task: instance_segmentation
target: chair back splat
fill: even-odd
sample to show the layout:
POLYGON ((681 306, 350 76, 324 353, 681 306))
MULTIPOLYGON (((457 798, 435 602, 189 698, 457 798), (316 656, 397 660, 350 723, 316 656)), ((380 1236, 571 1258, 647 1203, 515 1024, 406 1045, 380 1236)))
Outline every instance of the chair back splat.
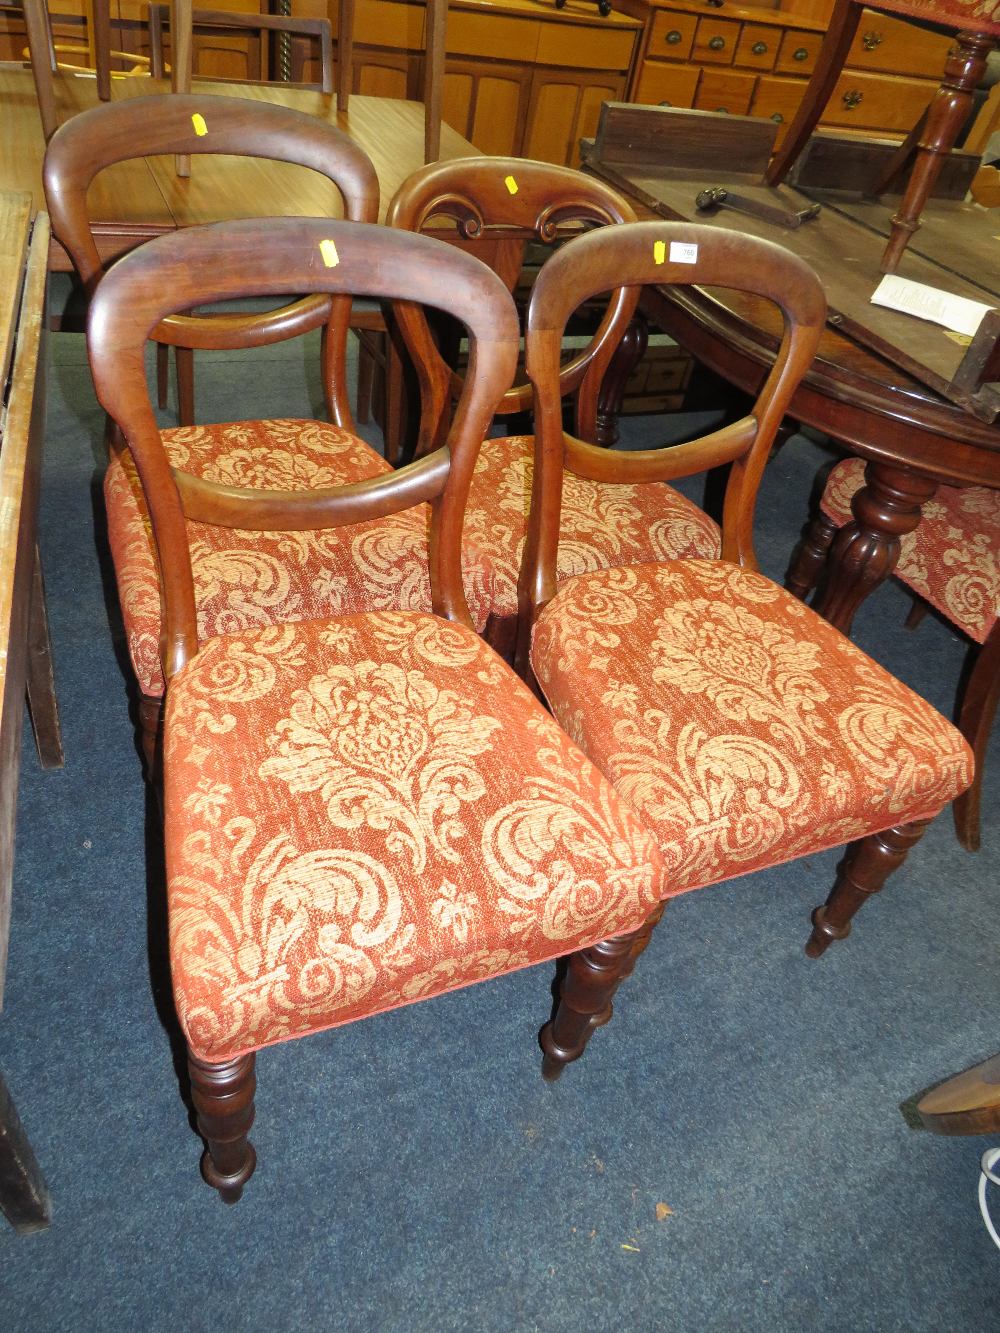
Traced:
MULTIPOLYGON (((463 241, 500 243, 490 260, 512 288, 520 276, 526 242, 537 241, 551 247, 589 228, 636 221, 630 205, 608 185, 569 168, 521 159, 479 157, 435 163, 412 174, 390 202, 386 219, 388 225, 419 233, 450 219, 463 241)), ((614 290, 598 327, 590 342, 560 369, 560 391, 564 396, 576 392, 577 430, 586 438, 595 439, 598 392, 609 363, 635 311, 639 292, 620 287, 614 290)), ((500 415, 524 411, 531 407, 532 386, 525 381, 509 389, 500 407, 500 415)), ((397 313, 401 323, 420 321, 421 312, 402 309, 397 313)), ((418 454, 433 446, 434 440, 420 438, 418 454)))
MULTIPOLYGON (((536 455, 531 516, 521 578, 522 624, 527 628, 555 592, 563 468, 595 481, 633 483, 674 480, 726 463, 732 464, 724 505, 722 558, 756 569, 752 530, 757 491, 773 440, 799 381, 815 355, 824 326, 827 304, 819 281, 805 262, 771 242, 698 224, 648 222, 592 233, 563 248, 543 269, 531 297, 526 336, 526 369, 534 387, 536 455), (780 349, 750 414, 703 437, 671 448, 615 453, 563 433, 560 366, 563 331, 570 315, 583 302, 619 283, 630 289, 635 300, 646 282, 660 287, 697 285, 726 287, 763 296, 780 307, 785 325, 780 349)), ((518 654, 523 666, 528 644, 523 641, 518 654)))
MULTIPOLYGON (((263 219, 193 229, 163 237, 123 258, 103 279, 93 299, 89 324, 91 362, 99 399, 127 438, 146 495, 158 549, 164 596, 164 667, 168 677, 197 651, 195 605, 184 518, 257 530, 302 531, 356 523, 432 499, 431 570, 434 610, 448 619, 469 623, 460 574, 461 525, 465 498, 477 454, 498 401, 513 376, 518 339, 515 311, 501 282, 479 262, 430 239, 404 236, 379 227, 314 219, 263 219), (328 296, 362 294, 386 300, 407 300, 447 307, 469 330, 475 374, 461 397, 445 450, 392 474, 330 491, 246 492, 173 473, 167 463, 146 388, 143 354, 144 342, 178 308, 251 296, 271 296, 304 289, 328 296)), ((448 371, 428 339, 413 350, 438 386, 448 371)))

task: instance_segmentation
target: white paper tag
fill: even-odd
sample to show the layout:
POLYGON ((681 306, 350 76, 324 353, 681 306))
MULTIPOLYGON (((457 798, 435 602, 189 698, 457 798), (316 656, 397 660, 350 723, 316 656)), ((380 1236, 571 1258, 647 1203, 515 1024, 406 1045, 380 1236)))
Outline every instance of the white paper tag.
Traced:
POLYGON ((698 257, 698 245, 694 243, 671 242, 669 249, 669 259, 671 263, 696 264, 698 257))
POLYGON ((945 328, 971 337, 975 334, 985 314, 993 307, 891 274, 886 274, 871 298, 871 303, 909 314, 940 325, 945 328))

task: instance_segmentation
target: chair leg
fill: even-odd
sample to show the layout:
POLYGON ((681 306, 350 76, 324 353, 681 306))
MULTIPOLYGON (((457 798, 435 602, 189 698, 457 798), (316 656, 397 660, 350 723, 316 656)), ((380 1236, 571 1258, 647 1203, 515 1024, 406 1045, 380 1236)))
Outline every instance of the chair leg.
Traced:
POLYGON ((595 1027, 594 1018, 605 1014, 633 956, 633 951, 646 932, 643 948, 652 929, 648 922, 638 930, 629 934, 602 941, 569 956, 565 973, 560 982, 555 1014, 542 1028, 539 1039, 543 1052, 542 1075, 546 1081, 556 1081, 567 1064, 581 1057, 595 1027))
POLYGON ((372 409, 374 384, 375 360, 374 355, 367 343, 367 336, 375 337, 380 336, 376 334, 366 335, 359 332, 358 341, 358 361, 356 403, 356 419, 359 424, 366 424, 370 422, 372 409))
POLYGON ((253 1053, 219 1064, 203 1062, 188 1051, 188 1064, 198 1129, 206 1143, 201 1169, 206 1183, 217 1190, 225 1204, 236 1204, 256 1167, 256 1154, 247 1136, 254 1121, 255 1057, 253 1053))
POLYGON ((425 27, 426 31, 423 96, 425 108, 424 156, 425 164, 439 160, 442 117, 442 104, 448 0, 429 0, 426 13, 425 27))
POLYGON ((803 602, 816 586, 838 527, 824 514, 819 511, 810 522, 793 556, 785 581, 786 588, 803 602))
POLYGON ((337 112, 342 115, 348 111, 353 72, 353 35, 355 11, 355 0, 339 0, 337 46, 337 112))
MULTIPOLYGON (((662 918, 668 900, 664 900, 653 913, 642 928, 633 936, 633 943, 627 960, 618 979, 618 987, 632 975, 639 958, 649 945, 654 931, 662 918)), ((606 1025, 613 1017, 613 1004, 609 1001, 605 1009, 592 1017, 591 1024, 594 1028, 606 1025)))
POLYGON ((850 934, 852 919, 864 902, 883 887, 889 876, 902 864, 912 847, 920 840, 931 820, 924 820, 893 828, 864 838, 849 847, 838 869, 837 878, 825 905, 818 907, 812 914, 813 930, 804 950, 810 958, 819 958, 832 942, 844 939, 850 934))
POLYGON ((194 354, 192 349, 178 346, 175 349, 175 362, 177 377, 178 409, 178 418, 180 426, 190 426, 195 424, 194 398, 194 354))
POLYGON ((139 717, 145 781, 158 789, 162 778, 162 755, 161 738, 163 703, 163 696, 139 695, 139 717))
POLYGON ((953 803, 953 814, 957 838, 966 850, 973 852, 980 848, 980 800, 983 772, 990 735, 1000 697, 1000 621, 977 653, 963 693, 957 725, 974 751, 975 775, 971 786, 953 803))
POLYGON ((23 9, 29 53, 44 138, 47 143, 58 127, 58 115, 54 88, 55 56, 46 5, 40 0, 24 0, 23 9))
POLYGON ((157 405, 162 410, 166 408, 168 403, 169 363, 169 348, 168 344, 156 343, 156 371, 157 393, 157 405))

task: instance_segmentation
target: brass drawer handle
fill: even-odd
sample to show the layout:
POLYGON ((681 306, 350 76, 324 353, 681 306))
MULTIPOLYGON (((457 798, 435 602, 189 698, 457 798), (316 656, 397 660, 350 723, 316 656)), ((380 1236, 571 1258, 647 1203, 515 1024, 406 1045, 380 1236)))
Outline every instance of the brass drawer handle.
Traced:
POLYGON ((778 124, 784 123, 784 118, 782 113, 778 112, 774 112, 770 117, 772 121, 778 124))
POLYGON ((762 41, 756 41, 751 49, 753 55, 762 55, 767 53, 768 49, 767 44, 762 41))
POLYGON ((793 60, 801 62, 809 58, 810 53, 807 48, 799 47, 793 53, 793 60))
POLYGON ((725 39, 720 36, 715 36, 708 41, 708 49, 715 51, 722 51, 725 47, 725 39))
POLYGON ((682 39, 682 35, 680 31, 676 30, 671 30, 666 35, 665 40, 667 44, 674 45, 680 43, 682 39))
POLYGON ((863 99, 863 95, 861 91, 855 90, 849 90, 843 94, 842 101, 845 108, 852 109, 860 104, 863 99))
POLYGON ((871 31, 863 35, 862 43, 866 51, 873 51, 883 42, 883 37, 881 33, 877 31, 871 31))
POLYGON ((728 108, 724 106, 720 106, 715 108, 715 113, 728 114, 728 108))

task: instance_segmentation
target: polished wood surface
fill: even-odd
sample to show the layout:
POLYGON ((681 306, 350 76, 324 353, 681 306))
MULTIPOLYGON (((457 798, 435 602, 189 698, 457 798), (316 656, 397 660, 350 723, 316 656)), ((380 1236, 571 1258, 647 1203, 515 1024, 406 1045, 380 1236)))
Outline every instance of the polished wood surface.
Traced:
POLYGON ((944 1135, 969 1135, 995 1133, 1000 1129, 1000 1053, 952 1078, 924 1094, 917 1104, 917 1112, 927 1130, 944 1135))

